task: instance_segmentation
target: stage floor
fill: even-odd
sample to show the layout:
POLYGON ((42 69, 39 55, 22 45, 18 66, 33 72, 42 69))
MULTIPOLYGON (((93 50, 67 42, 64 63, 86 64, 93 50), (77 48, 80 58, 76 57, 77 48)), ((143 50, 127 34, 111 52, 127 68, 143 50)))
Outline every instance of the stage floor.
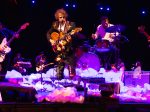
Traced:
MULTIPOLYGON (((18 90, 24 93, 27 93, 25 97, 23 98, 20 96, 18 98, 18 93, 17 95, 12 98, 14 98, 11 102, 6 100, 1 101, 0 104, 0 112, 78 112, 92 112, 90 111, 97 112, 150 112, 150 100, 149 100, 146 102, 145 100, 141 101, 139 99, 133 100, 137 97, 138 98, 143 94, 136 94, 138 90, 136 92, 130 91, 128 91, 128 94, 130 94, 134 95, 134 99, 133 96, 131 100, 130 98, 128 99, 127 97, 123 100, 118 97, 113 97, 91 96, 87 95, 83 103, 54 103, 45 101, 39 102, 31 100, 30 99, 32 97, 35 93, 34 89, 30 88, 22 87, 11 84, 12 85, 8 85, 5 83, 0 83, 1 92, 4 90, 10 90, 13 86, 13 90, 18 91, 18 90), (29 100, 27 102, 21 101, 28 97, 29 99, 29 100), (17 99, 20 97, 20 99, 21 100, 15 100, 17 99)), ((143 74, 142 77, 137 83, 142 85, 146 83, 150 84, 149 83, 149 79, 150 73, 149 71, 143 71, 142 74, 143 74)), ((132 79, 132 71, 126 71, 125 74, 125 85, 131 85, 132 79)), ((5 92, 4 91, 3 96, 6 96, 5 92)), ((148 100, 149 98, 149 94, 147 94, 148 100)))
POLYGON ((134 103, 120 103, 117 101, 112 100, 108 99, 102 99, 102 97, 99 101, 95 102, 89 102, 81 104, 69 103, 27 103, 5 102, 1 102, 0 105, 0 112, 150 112, 150 104, 134 103))

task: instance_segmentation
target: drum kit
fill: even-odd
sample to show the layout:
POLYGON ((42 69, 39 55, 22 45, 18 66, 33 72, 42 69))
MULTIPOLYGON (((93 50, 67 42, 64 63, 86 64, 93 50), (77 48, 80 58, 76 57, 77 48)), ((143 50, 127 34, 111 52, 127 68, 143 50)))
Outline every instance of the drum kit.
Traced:
MULTIPOLYGON (((100 71, 99 70, 102 66, 106 66, 103 64, 108 64, 110 60, 110 58, 112 55, 110 54, 111 50, 111 47, 112 43, 111 43, 107 40, 99 40, 101 39, 97 40, 96 41, 93 47, 90 47, 89 51, 82 55, 80 59, 77 62, 78 65, 82 65, 80 67, 84 70, 86 68, 90 68, 88 67, 95 69, 96 71, 100 71)), ((117 45, 119 44, 123 44, 121 43, 127 42, 129 41, 127 37, 122 35, 121 36, 121 32, 125 30, 125 26, 118 24, 120 25, 115 25, 107 28, 105 31, 109 33, 118 33, 120 34, 114 37, 114 41, 113 44, 117 45)))

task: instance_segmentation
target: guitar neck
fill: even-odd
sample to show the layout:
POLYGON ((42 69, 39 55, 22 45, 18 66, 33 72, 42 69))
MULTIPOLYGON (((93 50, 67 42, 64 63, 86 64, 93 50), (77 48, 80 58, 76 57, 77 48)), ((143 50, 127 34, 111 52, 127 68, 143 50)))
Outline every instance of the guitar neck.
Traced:
POLYGON ((18 31, 14 33, 12 37, 11 37, 7 43, 7 46, 10 46, 10 43, 16 38, 15 35, 15 34, 19 34, 22 30, 23 29, 19 29, 18 31))
POLYGON ((45 65, 43 66, 45 67, 53 64, 55 63, 49 63, 45 65))
POLYGON ((60 38, 59 41, 62 40, 66 39, 66 37, 70 35, 70 36, 73 35, 78 32, 82 30, 82 28, 76 28, 70 32, 64 34, 63 37, 60 38))

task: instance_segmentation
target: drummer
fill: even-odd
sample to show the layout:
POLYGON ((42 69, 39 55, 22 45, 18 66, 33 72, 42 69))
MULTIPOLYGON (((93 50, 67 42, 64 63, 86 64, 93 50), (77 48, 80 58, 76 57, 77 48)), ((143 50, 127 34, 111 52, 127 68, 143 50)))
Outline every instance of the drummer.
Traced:
MULTIPOLYGON (((92 37, 95 40, 105 41, 105 44, 102 43, 102 44, 105 45, 104 47, 106 47, 106 45, 105 44, 108 44, 109 43, 110 45, 113 45, 111 43, 113 43, 114 42, 114 37, 120 34, 117 31, 112 31, 112 29, 111 28, 115 25, 112 24, 109 21, 108 17, 107 16, 103 16, 101 17, 101 24, 99 25, 98 26, 97 28, 95 34, 92 34, 92 37), (107 43, 106 43, 107 42, 107 43)), ((111 49, 110 51, 111 51, 111 57, 112 59, 108 62, 108 60, 107 61, 104 58, 105 64, 107 63, 107 66, 108 64, 114 64, 117 61, 118 56, 115 55, 116 53, 115 52, 116 52, 116 49, 114 45, 113 46, 109 46, 109 48, 111 49), (113 57, 113 58, 112 57, 113 57)), ((101 60, 103 60, 102 58, 101 60)), ((97 44, 100 45, 100 44, 97 44)), ((97 41, 96 41, 97 42, 97 41)), ((98 46, 99 47, 99 46, 98 46)), ((100 46, 101 47, 101 46, 100 46)), ((103 46, 102 46, 103 47, 103 46)), ((108 46, 107 46, 108 47, 108 46)), ((109 56, 108 56, 109 57, 109 56)))
POLYGON ((92 38, 95 39, 101 38, 103 40, 108 40, 109 42, 113 42, 114 40, 114 38, 113 37, 119 34, 117 33, 116 35, 116 32, 113 32, 109 33, 111 32, 106 32, 106 29, 112 26, 114 26, 114 25, 110 23, 108 17, 104 16, 102 16, 101 19, 101 24, 99 25, 98 26, 96 30, 96 33, 94 34, 92 34, 92 38))

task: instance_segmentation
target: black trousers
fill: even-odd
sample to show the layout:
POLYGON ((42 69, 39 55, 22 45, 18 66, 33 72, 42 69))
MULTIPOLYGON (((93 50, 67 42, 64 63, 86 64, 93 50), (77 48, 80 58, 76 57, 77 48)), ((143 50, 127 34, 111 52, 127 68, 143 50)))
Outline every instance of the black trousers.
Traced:
POLYGON ((75 70, 76 64, 74 54, 70 54, 72 55, 68 54, 69 55, 64 54, 59 54, 58 56, 62 57, 61 58, 61 59, 62 60, 58 61, 56 69, 57 74, 56 75, 58 79, 63 79, 64 77, 64 70, 66 66, 67 66, 67 67, 69 71, 69 77, 72 78, 74 77, 76 73, 75 74, 75 70))

